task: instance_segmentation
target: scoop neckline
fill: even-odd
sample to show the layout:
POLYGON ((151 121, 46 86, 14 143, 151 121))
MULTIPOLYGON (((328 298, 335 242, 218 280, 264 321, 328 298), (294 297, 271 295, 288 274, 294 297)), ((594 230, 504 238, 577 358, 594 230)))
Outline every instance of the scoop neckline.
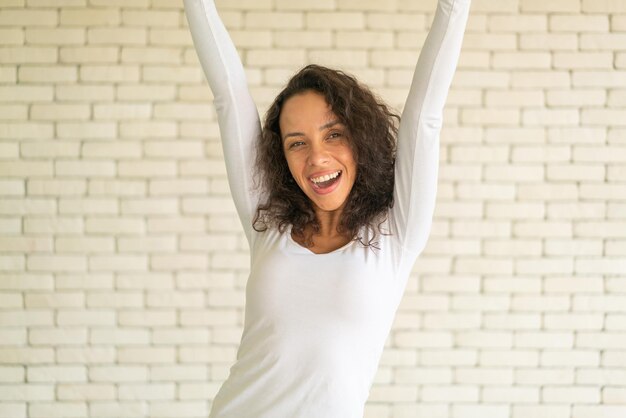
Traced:
POLYGON ((350 241, 341 247, 326 253, 316 253, 305 247, 301 245, 294 240, 292 236, 292 230, 293 226, 291 225, 288 229, 287 234, 287 238, 292 245, 296 247, 299 251, 309 255, 319 256, 330 255, 341 251, 353 244, 355 240, 354 239, 350 241))

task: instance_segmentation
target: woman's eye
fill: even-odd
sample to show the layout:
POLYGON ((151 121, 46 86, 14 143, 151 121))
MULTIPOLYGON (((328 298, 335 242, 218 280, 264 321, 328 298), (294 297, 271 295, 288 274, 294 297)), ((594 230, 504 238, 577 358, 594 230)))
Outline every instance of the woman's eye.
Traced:
POLYGON ((331 134, 330 132, 329 138, 332 139, 341 137, 343 135, 339 132, 332 132, 331 134))
POLYGON ((289 145, 289 149, 297 148, 298 147, 304 144, 304 142, 302 141, 295 141, 289 145))

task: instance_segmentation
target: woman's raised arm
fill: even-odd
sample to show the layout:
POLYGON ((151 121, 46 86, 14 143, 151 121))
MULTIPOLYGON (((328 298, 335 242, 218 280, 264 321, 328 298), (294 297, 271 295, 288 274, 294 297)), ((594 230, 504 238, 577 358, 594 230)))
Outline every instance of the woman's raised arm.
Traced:
POLYGON ((226 163, 228 179, 235 205, 249 243, 252 244, 253 229, 252 222, 259 198, 253 187, 253 170, 255 155, 255 143, 260 133, 260 124, 258 112, 248 89, 244 71, 238 54, 218 14, 213 0, 184 0, 185 11, 194 44, 199 60, 214 96, 214 104, 216 108, 226 163))
POLYGON ((432 25, 419 57, 406 103, 403 112, 398 134, 398 141, 395 171, 394 202, 391 220, 392 232, 398 235, 404 247, 410 254, 417 256, 425 247, 432 221, 436 195, 439 152, 439 136, 442 125, 444 106, 457 64, 470 7, 470 0, 439 0, 432 25))

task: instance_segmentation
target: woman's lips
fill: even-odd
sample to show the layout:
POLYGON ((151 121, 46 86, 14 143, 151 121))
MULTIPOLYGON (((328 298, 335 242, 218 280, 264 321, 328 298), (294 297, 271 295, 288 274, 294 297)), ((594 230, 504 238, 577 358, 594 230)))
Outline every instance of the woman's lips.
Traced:
POLYGON ((310 184, 312 185, 312 189, 318 194, 323 195, 330 193, 335 190, 338 186, 340 182, 342 177, 342 173, 340 172, 338 176, 335 178, 330 181, 332 181, 328 186, 324 187, 322 187, 311 180, 309 179, 310 184))

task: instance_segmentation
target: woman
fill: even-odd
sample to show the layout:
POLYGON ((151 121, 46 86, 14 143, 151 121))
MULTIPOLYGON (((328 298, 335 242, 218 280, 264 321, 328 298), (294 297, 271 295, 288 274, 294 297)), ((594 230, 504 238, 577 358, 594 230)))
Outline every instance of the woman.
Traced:
POLYGON ((196 50, 215 99, 231 191, 251 250, 250 274, 246 288, 245 324, 236 362, 212 403, 210 418, 361 418, 382 351, 412 266, 426 244, 435 203, 439 139, 445 101, 457 63, 471 0, 439 0, 432 27, 421 52, 397 134, 397 156, 393 115, 364 88, 343 73, 315 66, 306 67, 296 74, 268 111, 263 131, 238 56, 211 0, 185 0, 185 8, 196 50))

